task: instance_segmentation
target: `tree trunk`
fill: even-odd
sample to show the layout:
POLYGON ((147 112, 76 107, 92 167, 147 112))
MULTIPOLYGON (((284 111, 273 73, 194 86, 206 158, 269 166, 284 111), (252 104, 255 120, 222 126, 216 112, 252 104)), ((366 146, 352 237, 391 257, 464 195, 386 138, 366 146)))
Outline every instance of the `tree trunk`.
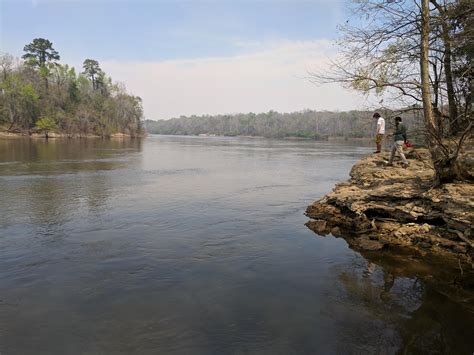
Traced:
POLYGON ((12 103, 11 103, 7 106, 9 106, 10 124, 10 125, 8 129, 8 131, 11 131, 12 128, 15 123, 15 117, 12 106, 12 103))
POLYGON ((433 111, 430 88, 429 65, 429 41, 430 25, 429 0, 421 0, 421 41, 420 63, 421 85, 422 96, 425 125, 427 132, 428 143, 434 166, 435 171, 434 186, 437 187, 443 183, 452 181, 463 177, 463 171, 457 160, 458 156, 457 153, 451 153, 449 147, 445 150, 438 146, 443 138, 440 131, 440 127, 436 123, 433 111))
POLYGON ((444 183, 452 182, 456 180, 472 180, 471 176, 467 170, 465 165, 459 162, 458 155, 453 153, 449 155, 444 154, 440 154, 438 159, 433 159, 434 168, 435 170, 434 187, 437 187, 444 183))
MULTIPOLYGON (((421 82, 423 109, 425 122, 425 126, 430 135, 436 132, 436 125, 432 110, 432 103, 430 90, 429 67, 429 33, 430 29, 429 20, 430 17, 429 12, 429 0, 422 0, 422 5, 421 38, 420 66, 421 82)), ((433 140, 429 136, 430 141, 433 140)))
POLYGON ((446 12, 446 5, 441 5, 435 0, 431 0, 431 2, 439 12, 441 18, 441 36, 444 47, 444 57, 443 61, 446 79, 446 85, 448 100, 449 111, 450 133, 452 135, 459 133, 460 125, 458 118, 458 109, 456 104, 451 62, 452 56, 451 41, 449 33, 449 18, 446 12))
POLYGON ((442 36, 445 48, 444 63, 446 80, 446 84, 448 100, 449 111, 450 133, 452 135, 456 135, 459 130, 458 115, 455 97, 453 81, 451 63, 451 59, 452 53, 448 27, 446 23, 443 23, 442 28, 442 36))

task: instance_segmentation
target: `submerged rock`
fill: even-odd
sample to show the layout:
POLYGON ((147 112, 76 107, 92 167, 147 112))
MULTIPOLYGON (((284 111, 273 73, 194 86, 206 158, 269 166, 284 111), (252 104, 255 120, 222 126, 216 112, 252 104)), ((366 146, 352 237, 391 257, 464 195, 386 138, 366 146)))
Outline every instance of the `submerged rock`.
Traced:
POLYGON ((362 249, 371 251, 380 250, 387 246, 387 243, 384 243, 378 240, 375 240, 369 237, 370 238, 365 237, 361 237, 358 241, 358 246, 362 249))

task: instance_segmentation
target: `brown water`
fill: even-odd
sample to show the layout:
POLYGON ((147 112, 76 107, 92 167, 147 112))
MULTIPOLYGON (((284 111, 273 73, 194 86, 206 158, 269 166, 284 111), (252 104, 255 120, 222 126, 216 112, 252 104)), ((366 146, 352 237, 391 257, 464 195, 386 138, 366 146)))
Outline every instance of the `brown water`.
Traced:
POLYGON ((461 304, 455 303, 415 277, 399 277, 381 263, 370 264, 341 239, 318 237, 304 226, 306 206, 329 191, 337 181, 345 180, 353 163, 372 149, 342 143, 281 141, 257 139, 172 137, 152 136, 144 140, 0 140, 0 351, 1 355, 20 354, 353 354, 437 353, 472 354, 474 315, 461 304))

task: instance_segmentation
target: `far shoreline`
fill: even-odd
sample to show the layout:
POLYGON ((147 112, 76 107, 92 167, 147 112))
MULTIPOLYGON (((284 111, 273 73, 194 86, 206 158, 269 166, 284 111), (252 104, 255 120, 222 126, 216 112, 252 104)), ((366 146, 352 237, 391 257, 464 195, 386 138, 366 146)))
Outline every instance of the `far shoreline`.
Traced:
POLYGON ((87 134, 83 135, 75 134, 70 135, 63 133, 49 133, 47 138, 44 133, 28 132, 12 132, 4 131, 0 130, 0 139, 25 139, 23 138, 32 139, 44 140, 55 139, 92 139, 104 139, 113 138, 118 139, 140 138, 144 138, 148 135, 146 133, 141 135, 132 135, 119 132, 104 136, 92 134, 87 134))
POLYGON ((194 135, 186 134, 173 134, 153 133, 147 132, 146 136, 180 137, 205 138, 237 138, 260 139, 269 139, 290 141, 321 142, 341 142, 348 141, 361 142, 368 143, 373 141, 373 137, 355 137, 333 136, 324 137, 316 139, 315 138, 305 137, 290 136, 284 137, 268 137, 262 136, 240 135, 225 135, 203 134, 194 135))

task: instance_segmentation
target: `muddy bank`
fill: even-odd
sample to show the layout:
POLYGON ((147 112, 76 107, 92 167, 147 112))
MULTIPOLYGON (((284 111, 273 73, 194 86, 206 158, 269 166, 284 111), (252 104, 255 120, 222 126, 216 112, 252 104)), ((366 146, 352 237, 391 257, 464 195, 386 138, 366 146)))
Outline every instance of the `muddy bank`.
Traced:
MULTIPOLYGON (((393 167, 387 167, 388 153, 367 156, 352 167, 350 180, 336 185, 333 191, 307 208, 306 215, 312 219, 306 225, 318 234, 344 238, 351 248, 361 252, 370 259, 392 258, 402 260, 401 264, 412 264, 414 272, 425 278, 430 278, 474 291, 474 271, 473 267, 474 251, 474 184, 467 182, 448 183, 439 189, 431 189, 433 170, 427 150, 417 149, 406 154, 411 165, 406 169, 402 168, 400 162, 393 167)), ((465 164, 470 164, 472 172, 472 155, 462 157, 465 164)))

